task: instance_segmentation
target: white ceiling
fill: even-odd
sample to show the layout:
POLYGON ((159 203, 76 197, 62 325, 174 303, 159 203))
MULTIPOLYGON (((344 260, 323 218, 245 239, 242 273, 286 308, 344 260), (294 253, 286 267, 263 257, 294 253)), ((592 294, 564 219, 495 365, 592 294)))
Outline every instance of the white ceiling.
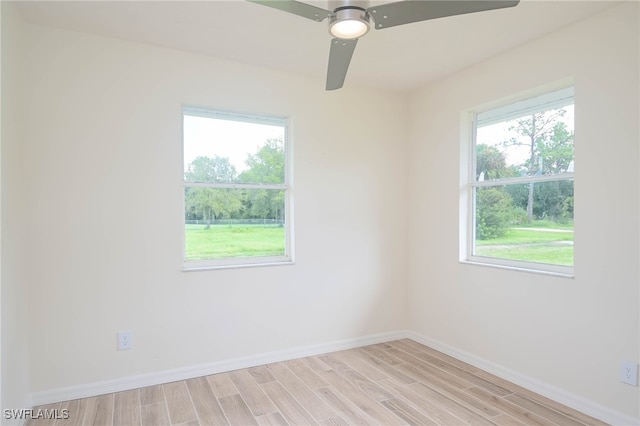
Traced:
MULTIPOLYGON (((29 22, 113 37, 199 53, 249 64, 318 77, 323 88, 330 42, 326 21, 320 23, 242 0, 220 1, 27 1, 18 3, 18 9, 25 20, 29 22)), ((345 84, 355 83, 396 90, 409 90, 461 69, 594 14, 614 5, 613 1, 558 1, 522 0, 517 7, 444 18, 370 32, 360 40, 352 60, 345 84)), ((309 2, 321 7, 327 7, 327 2, 309 2)))

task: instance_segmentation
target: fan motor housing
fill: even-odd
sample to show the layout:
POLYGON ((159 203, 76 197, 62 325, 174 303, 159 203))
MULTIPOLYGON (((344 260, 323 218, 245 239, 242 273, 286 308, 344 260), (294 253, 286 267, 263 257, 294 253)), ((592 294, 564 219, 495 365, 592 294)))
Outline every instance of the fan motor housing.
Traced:
POLYGON ((337 38, 344 39, 353 39, 361 37, 369 31, 369 16, 366 10, 362 8, 354 6, 346 6, 335 9, 334 14, 331 18, 329 24, 329 33, 337 38))

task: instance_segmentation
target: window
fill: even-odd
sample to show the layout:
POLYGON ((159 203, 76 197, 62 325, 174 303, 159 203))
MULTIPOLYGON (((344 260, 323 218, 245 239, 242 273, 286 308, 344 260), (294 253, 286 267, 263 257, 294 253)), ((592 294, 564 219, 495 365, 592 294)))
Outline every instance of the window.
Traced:
POLYGON ((498 107, 473 113, 473 129, 472 146, 466 182, 468 202, 463 213, 467 216, 466 259, 471 262, 569 275, 573 275, 574 161, 574 88, 566 88, 498 107))
POLYGON ((235 266, 286 263, 292 261, 291 175, 290 152, 286 118, 245 115, 188 107, 183 110, 184 249, 184 267, 188 270, 235 266))

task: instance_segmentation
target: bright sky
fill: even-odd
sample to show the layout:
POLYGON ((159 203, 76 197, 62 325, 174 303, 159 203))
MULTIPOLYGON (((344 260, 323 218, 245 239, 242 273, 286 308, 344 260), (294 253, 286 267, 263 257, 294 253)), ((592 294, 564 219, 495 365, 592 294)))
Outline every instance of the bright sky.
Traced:
POLYGON ((247 168, 245 162, 248 154, 255 154, 260 147, 264 145, 268 139, 277 138, 284 140, 284 128, 280 126, 269 125, 201 117, 188 115, 184 115, 184 157, 185 169, 197 156, 207 156, 212 158, 216 156, 229 158, 239 174, 247 168))
MULTIPOLYGON (((508 121, 477 128, 477 138, 476 143, 492 146, 497 146, 501 151, 505 153, 506 165, 508 166, 522 164, 527 160, 530 154, 529 150, 525 146, 520 147, 516 146, 510 147, 506 151, 501 145, 502 142, 507 141, 514 137, 518 136, 514 131, 510 132, 509 127, 513 125, 513 121, 508 121)), ((566 125, 569 132, 574 132, 574 105, 570 105, 562 108, 567 112, 562 120, 566 125)))

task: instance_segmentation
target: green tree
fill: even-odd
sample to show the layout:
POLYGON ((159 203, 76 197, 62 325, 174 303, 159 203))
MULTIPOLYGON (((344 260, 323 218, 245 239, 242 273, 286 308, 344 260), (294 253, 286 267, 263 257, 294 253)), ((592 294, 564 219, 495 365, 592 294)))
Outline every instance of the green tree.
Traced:
MULTIPOLYGON (((504 147, 515 146, 523 146, 527 148, 528 158, 521 166, 525 174, 530 176, 555 173, 567 171, 573 159, 573 133, 569 131, 561 120, 567 112, 563 109, 556 109, 532 114, 516 120, 510 129, 520 135, 503 143, 504 147)), ((532 223, 534 216, 534 183, 529 183, 528 188, 527 203, 526 208, 528 221, 532 223)))
POLYGON ((254 154, 250 154, 245 161, 248 169, 239 175, 239 181, 243 183, 258 183, 279 184, 284 183, 285 174, 284 145, 282 139, 270 139, 254 154))
POLYGON ((502 173, 506 168, 506 163, 504 155, 500 150, 493 146, 489 146, 485 144, 478 144, 476 148, 476 180, 495 179, 502 177, 502 173))
MULTIPOLYGON (((513 218, 513 203, 510 195, 506 190, 510 186, 497 188, 478 188, 476 197, 476 239, 490 239, 504 235, 513 218)), ((476 148, 476 179, 480 181, 487 179, 489 180, 515 176, 517 172, 511 167, 507 167, 504 154, 496 147, 483 144, 478 144, 476 148)))
MULTIPOLYGON (((284 145, 282 139, 270 139, 254 154, 249 155, 246 161, 248 169, 239 175, 239 181, 245 183, 274 184, 280 184, 284 183, 285 177, 285 166, 284 145)), ((257 218, 263 218, 282 219, 284 208, 284 191, 273 189, 255 189, 247 191, 245 201, 247 213, 250 217, 257 218)))
POLYGON ((562 122, 558 122, 554 126, 549 138, 541 140, 538 148, 539 152, 538 156, 540 163, 538 167, 542 170, 543 174, 555 174, 568 171, 572 165, 574 158, 574 134, 567 129, 566 124, 562 122))
MULTIPOLYGON (((243 206, 243 192, 234 189, 224 188, 188 187, 185 195, 186 211, 205 220, 207 230, 214 218, 229 217, 241 210, 243 206)), ((235 167, 231 164, 228 158, 216 156, 214 158, 199 156, 190 163, 184 176, 188 182, 210 183, 221 182, 234 182, 237 174, 235 167)))
POLYGON ((198 156, 189 164, 185 173, 185 179, 189 182, 211 183, 218 182, 226 182, 224 183, 234 182, 237 176, 237 172, 235 168, 230 162, 228 158, 219 157, 216 154, 213 158, 204 156, 198 156))
POLYGON ((513 167, 507 167, 504 153, 494 146, 490 146, 485 144, 478 144, 476 148, 476 180, 490 180, 516 176, 518 174, 516 169, 513 167))
POLYGON ((534 216, 543 219, 550 219, 557 222, 566 222, 573 218, 573 181, 567 180, 561 180, 557 181, 543 182, 536 184, 534 192, 534 216))

